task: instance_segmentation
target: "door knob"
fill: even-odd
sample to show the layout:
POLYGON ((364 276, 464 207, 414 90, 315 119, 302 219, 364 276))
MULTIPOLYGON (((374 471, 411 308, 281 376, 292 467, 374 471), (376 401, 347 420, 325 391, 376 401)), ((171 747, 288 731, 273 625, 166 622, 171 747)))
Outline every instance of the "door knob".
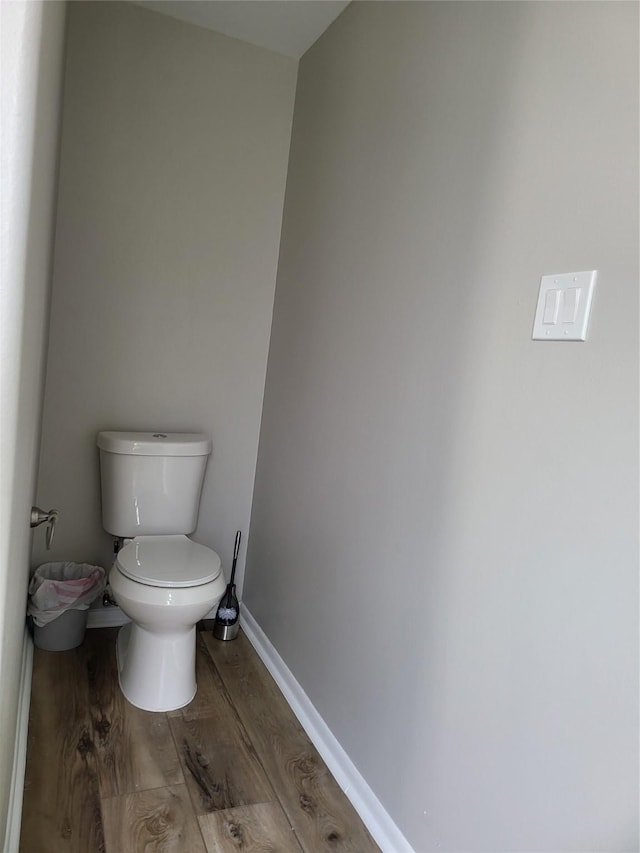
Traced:
POLYGON ((54 538, 55 528, 58 518, 58 510, 52 509, 47 512, 35 506, 31 508, 30 517, 30 527, 34 528, 44 523, 48 524, 46 532, 46 547, 49 551, 54 538))

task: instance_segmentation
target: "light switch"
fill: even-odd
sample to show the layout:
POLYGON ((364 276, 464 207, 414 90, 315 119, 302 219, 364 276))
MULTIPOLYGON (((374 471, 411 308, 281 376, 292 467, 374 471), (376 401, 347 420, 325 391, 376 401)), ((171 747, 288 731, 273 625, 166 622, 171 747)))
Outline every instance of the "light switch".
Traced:
POLYGON ((562 311, 562 323, 565 324, 575 323, 576 318, 579 305, 582 288, 576 287, 569 287, 564 291, 562 311))
POLYGON ((597 271, 566 273, 544 276, 541 279, 532 339, 539 340, 585 341, 597 271))
POLYGON ((560 289, 551 289, 546 291, 543 319, 543 324, 555 324, 557 321, 560 297, 560 289))

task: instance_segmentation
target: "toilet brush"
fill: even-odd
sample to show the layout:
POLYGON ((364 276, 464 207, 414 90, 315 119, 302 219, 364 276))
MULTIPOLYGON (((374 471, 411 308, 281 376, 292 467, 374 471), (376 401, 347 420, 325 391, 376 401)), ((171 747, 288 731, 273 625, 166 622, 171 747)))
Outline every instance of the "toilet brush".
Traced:
POLYGON ((239 629, 239 604, 235 592, 235 575, 241 537, 241 530, 236 532, 230 581, 226 588, 218 607, 213 632, 215 637, 222 640, 231 640, 237 636, 239 629))

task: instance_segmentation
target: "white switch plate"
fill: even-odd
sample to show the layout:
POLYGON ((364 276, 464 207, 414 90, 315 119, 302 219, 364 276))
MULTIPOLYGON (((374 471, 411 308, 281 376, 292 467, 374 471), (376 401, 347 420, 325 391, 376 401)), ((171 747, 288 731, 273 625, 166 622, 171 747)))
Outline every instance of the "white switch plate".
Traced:
POLYGON ((543 276, 541 280, 532 337, 534 340, 585 341, 597 271, 584 271, 543 276))

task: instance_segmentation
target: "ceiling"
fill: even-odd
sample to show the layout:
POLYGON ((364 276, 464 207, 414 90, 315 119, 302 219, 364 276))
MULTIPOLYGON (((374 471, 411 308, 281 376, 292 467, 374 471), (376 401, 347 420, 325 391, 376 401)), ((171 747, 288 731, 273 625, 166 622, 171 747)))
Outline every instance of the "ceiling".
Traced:
POLYGON ((304 54, 348 4, 350 0, 130 0, 137 5, 250 43, 298 59, 304 54))

